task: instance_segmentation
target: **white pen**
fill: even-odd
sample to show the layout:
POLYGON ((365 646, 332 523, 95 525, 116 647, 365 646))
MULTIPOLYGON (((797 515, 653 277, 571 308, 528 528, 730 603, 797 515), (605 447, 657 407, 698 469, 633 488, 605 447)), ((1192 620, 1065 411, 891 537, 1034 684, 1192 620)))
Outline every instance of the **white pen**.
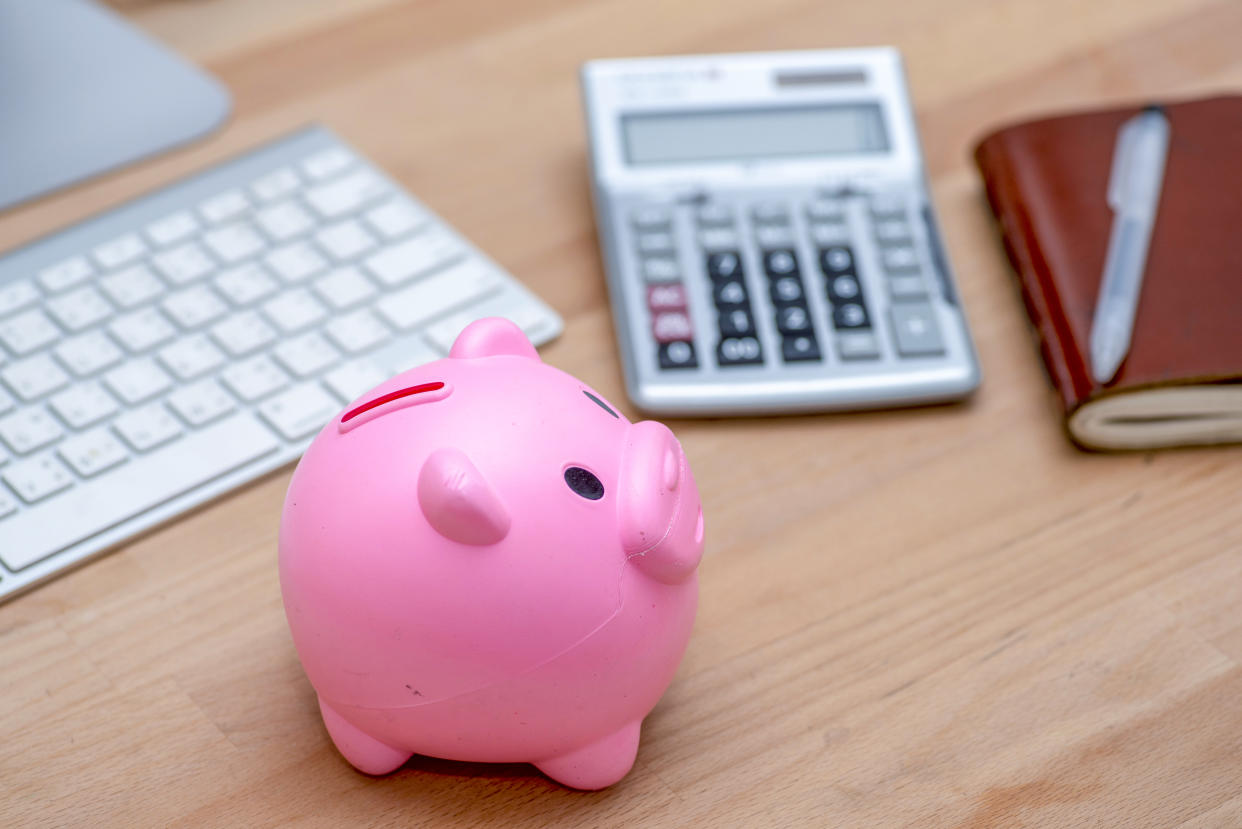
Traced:
POLYGON ((1162 187, 1169 142, 1169 124, 1162 107, 1150 106, 1125 122, 1118 133, 1108 187, 1107 200, 1115 214, 1090 335, 1091 368, 1095 381, 1103 385, 1113 378, 1129 350, 1148 252, 1162 187))

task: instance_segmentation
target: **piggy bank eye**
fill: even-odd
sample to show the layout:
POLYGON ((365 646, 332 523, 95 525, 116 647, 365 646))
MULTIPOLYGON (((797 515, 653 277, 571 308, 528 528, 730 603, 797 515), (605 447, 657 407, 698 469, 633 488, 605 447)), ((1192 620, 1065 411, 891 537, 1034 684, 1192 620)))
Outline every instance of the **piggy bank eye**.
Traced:
POLYGON ((604 494, 604 486, 597 476, 585 469, 578 467, 568 467, 564 473, 564 479, 569 488, 578 495, 589 500, 600 500, 604 494))

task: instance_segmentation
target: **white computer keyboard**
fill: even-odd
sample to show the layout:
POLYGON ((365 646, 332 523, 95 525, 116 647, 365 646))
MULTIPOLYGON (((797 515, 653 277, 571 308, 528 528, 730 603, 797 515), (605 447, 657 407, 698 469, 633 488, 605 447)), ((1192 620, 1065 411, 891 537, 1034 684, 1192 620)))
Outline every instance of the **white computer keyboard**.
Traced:
POLYGON ((111 547, 135 534, 297 458, 320 427, 360 393, 399 371, 444 356, 457 333, 472 320, 492 315, 512 318, 538 345, 560 334, 562 321, 550 308, 329 131, 313 126, 0 258, 0 600, 111 547))

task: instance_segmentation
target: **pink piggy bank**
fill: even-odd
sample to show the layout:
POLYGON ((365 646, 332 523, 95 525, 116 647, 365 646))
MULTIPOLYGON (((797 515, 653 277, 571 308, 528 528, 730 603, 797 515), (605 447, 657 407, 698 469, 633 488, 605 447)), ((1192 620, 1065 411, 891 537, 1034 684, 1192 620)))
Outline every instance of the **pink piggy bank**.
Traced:
POLYGON ((696 569, 703 550, 703 519, 697 487, 679 443, 667 427, 652 421, 631 423, 575 378, 544 364, 520 330, 506 320, 486 319, 471 324, 457 339, 448 358, 407 371, 366 394, 319 433, 293 474, 280 526, 279 567, 284 604, 295 644, 333 743, 351 764, 369 774, 388 774, 415 753, 448 759, 489 762, 531 762, 550 777, 574 788, 598 789, 622 779, 635 761, 641 723, 669 684, 689 639, 697 603, 696 569))

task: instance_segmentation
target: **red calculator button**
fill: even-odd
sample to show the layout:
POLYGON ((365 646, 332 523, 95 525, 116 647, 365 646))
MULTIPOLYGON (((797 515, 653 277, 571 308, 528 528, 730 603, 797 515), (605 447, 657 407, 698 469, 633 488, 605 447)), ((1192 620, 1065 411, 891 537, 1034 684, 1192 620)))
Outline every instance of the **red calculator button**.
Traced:
POLYGON ((687 298, 684 285, 675 283, 648 286, 647 297, 648 306, 653 313, 659 313, 663 311, 684 311, 687 307, 687 298))
POLYGON ((680 340, 691 340, 693 336, 693 329, 688 313, 677 311, 657 313, 653 318, 652 330, 654 338, 660 343, 667 343, 680 340))

